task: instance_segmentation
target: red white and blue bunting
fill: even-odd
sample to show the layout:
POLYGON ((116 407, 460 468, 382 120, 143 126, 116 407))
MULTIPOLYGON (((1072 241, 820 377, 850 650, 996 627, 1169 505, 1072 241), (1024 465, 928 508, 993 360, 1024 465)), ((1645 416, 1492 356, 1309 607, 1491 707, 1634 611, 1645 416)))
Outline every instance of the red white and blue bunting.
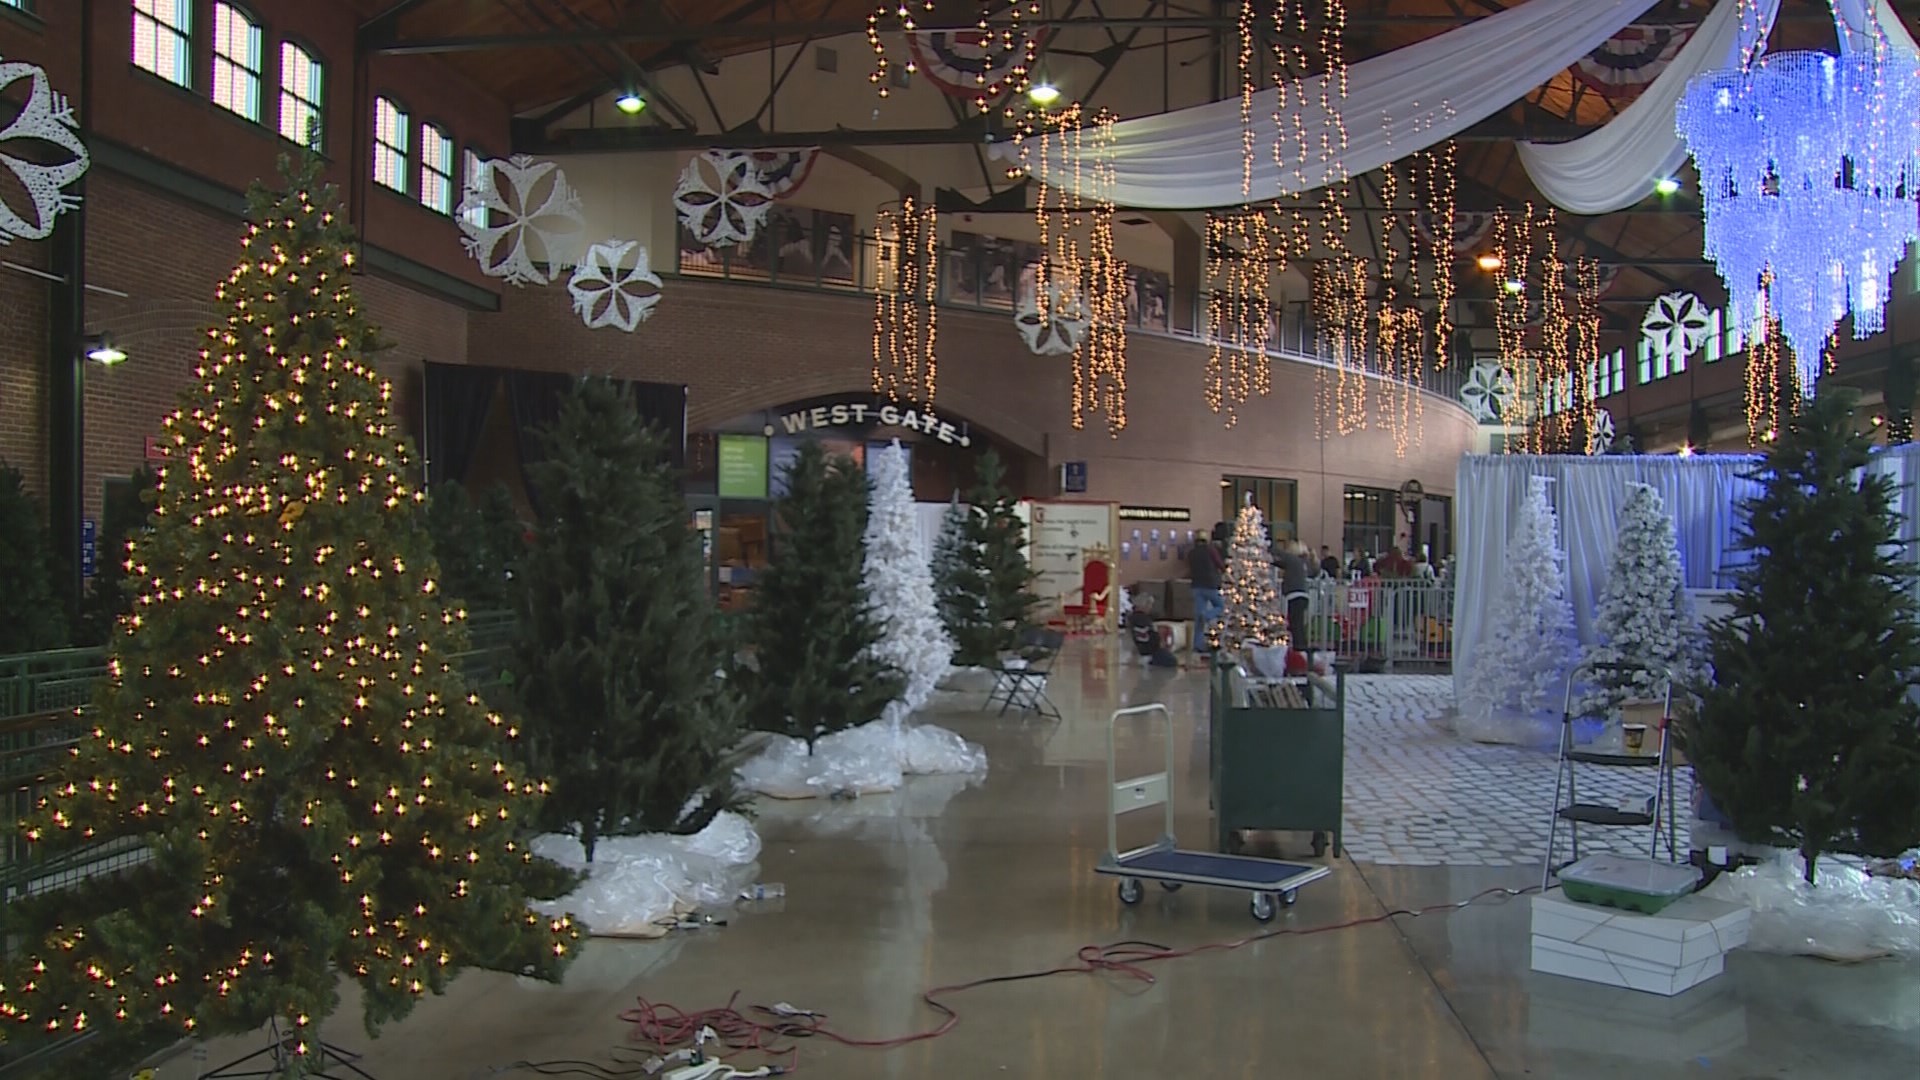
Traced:
POLYGON ((1669 66, 1698 27, 1691 25, 1631 24, 1573 65, 1573 73, 1580 82, 1609 99, 1628 100, 1636 97, 1669 66))
POLYGON ((975 29, 961 30, 912 31, 904 34, 914 63, 930 84, 949 96, 972 99, 984 92, 991 94, 1012 77, 1014 68, 1024 63, 1030 54, 1029 45, 1037 49, 1044 37, 1037 36, 1019 48, 1008 48, 994 32, 975 29))

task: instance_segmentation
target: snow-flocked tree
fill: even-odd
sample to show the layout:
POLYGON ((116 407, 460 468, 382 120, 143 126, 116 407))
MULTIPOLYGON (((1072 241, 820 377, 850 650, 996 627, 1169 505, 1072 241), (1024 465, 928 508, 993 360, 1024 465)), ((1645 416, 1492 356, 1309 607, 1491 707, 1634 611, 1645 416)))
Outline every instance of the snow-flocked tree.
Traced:
POLYGON ((1635 483, 1621 515, 1619 532, 1594 624, 1599 641, 1586 650, 1582 662, 1597 665, 1635 665, 1629 668, 1598 667, 1588 673, 1589 683, 1576 703, 1575 715, 1615 718, 1625 701, 1656 698, 1669 670, 1678 696, 1701 675, 1699 633, 1684 586, 1674 523, 1657 491, 1647 484, 1635 483))
POLYGON ((865 539, 864 586, 873 611, 881 622, 881 636, 871 650, 872 655, 900 673, 905 681, 900 696, 887 706, 883 717, 895 724, 922 707, 950 668, 954 647, 940 616, 928 556, 918 539, 917 516, 909 478, 909 456, 896 440, 891 446, 872 451, 868 458, 868 474, 872 487, 865 539))
POLYGON ((1536 714, 1546 709, 1560 690, 1574 656, 1573 616, 1567 594, 1564 555, 1560 547, 1556 516, 1548 492, 1549 478, 1533 476, 1516 528, 1508 543, 1492 611, 1490 630, 1475 653, 1462 704, 1467 720, 1481 720, 1498 713, 1536 714))
POLYGON ((1224 615, 1214 626, 1215 646, 1232 650, 1248 645, 1266 646, 1280 643, 1287 629, 1285 611, 1276 587, 1275 569, 1263 516, 1257 507, 1248 504, 1238 515, 1227 556, 1221 590, 1225 605, 1224 615))

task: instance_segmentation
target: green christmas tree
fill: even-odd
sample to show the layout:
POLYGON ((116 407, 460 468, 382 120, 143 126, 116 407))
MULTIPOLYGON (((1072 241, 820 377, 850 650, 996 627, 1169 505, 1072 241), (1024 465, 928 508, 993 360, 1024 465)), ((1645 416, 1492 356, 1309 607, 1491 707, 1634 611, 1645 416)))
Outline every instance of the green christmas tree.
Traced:
POLYGON ((959 549, 968 569, 957 580, 961 583, 952 607, 967 620, 948 627, 956 643, 956 663, 975 666, 991 666, 1001 654, 1017 649, 1022 632, 1032 625, 1032 611, 1040 602, 1031 589, 1038 576, 1025 556, 1025 526, 1016 512, 1016 501, 1004 484, 1005 469, 996 451, 989 449, 976 460, 976 484, 969 494, 971 510, 959 549))
POLYGON ((515 599, 514 574, 526 547, 526 528, 504 487, 492 484, 476 499, 458 482, 450 481, 434 485, 428 505, 428 522, 446 594, 462 602, 470 611, 495 611, 510 608, 515 599))
POLYGON ((868 482, 860 467, 847 458, 830 458, 817 443, 805 443, 786 475, 788 493, 774 508, 774 562, 758 579, 748 625, 756 665, 753 722, 759 729, 804 739, 810 750, 820 737, 874 720, 904 689, 901 675, 873 654, 882 630, 863 587, 864 541, 868 504, 868 482))
POLYGON ((55 563, 50 550, 43 507, 26 489, 21 473, 9 466, 0 465, 0 656, 62 647, 68 644, 65 609, 55 593, 55 563))
POLYGON ((740 800, 733 783, 734 750, 743 732, 740 706, 732 682, 719 673, 731 654, 705 583, 703 557, 661 435, 642 422, 627 390, 605 379, 589 379, 563 400, 556 423, 541 435, 547 458, 532 469, 542 495, 544 512, 516 583, 521 630, 515 668, 536 766, 556 782, 544 820, 579 836, 589 861, 600 837, 613 834, 696 831, 740 800))
POLYGON ((128 483, 111 489, 101 514, 102 528, 98 540, 96 568, 82 611, 82 636, 88 644, 106 644, 120 617, 130 613, 135 597, 135 590, 126 573, 128 545, 133 537, 151 526, 157 474, 143 465, 129 479, 128 483))
POLYGON ((241 260, 217 293, 229 314, 212 330, 179 409, 168 419, 154 525, 131 547, 140 598, 111 641, 110 673, 87 714, 90 727, 22 828, 37 857, 72 856, 89 848, 146 853, 137 864, 13 906, 17 944, 0 975, 0 1010, 9 1043, 43 1040, 94 1028, 107 1043, 253 1032, 272 1021, 286 1035, 284 1076, 324 1068, 313 1025, 337 1008, 342 977, 358 984, 369 1032, 473 966, 555 978, 580 934, 570 920, 532 915, 529 897, 558 895, 570 882, 523 846, 523 823, 545 789, 507 761, 517 732, 464 687, 445 659, 462 648, 461 616, 444 609, 389 384, 366 363, 377 336, 356 307, 351 282, 355 241, 331 189, 318 189, 319 161, 309 156, 282 195, 255 188, 241 260))
POLYGON ((1914 571, 1900 550, 1895 486, 1886 476, 1866 472, 1872 439, 1860 433, 1851 390, 1828 386, 1785 421, 1785 431, 1769 448, 1759 475, 1765 489, 1748 501, 1739 546, 1756 557, 1741 573, 1729 616, 1709 626, 1714 681, 1683 735, 1699 779, 1745 840, 1798 846, 1811 883, 1819 856, 1831 852, 1894 856, 1920 842, 1920 709, 1909 696, 1915 672, 1920 670, 1920 605, 1913 596, 1914 571))
POLYGON ((930 557, 937 606, 943 624, 951 636, 957 628, 984 623, 985 581, 966 554, 971 510, 956 499, 943 516, 941 529, 930 557))

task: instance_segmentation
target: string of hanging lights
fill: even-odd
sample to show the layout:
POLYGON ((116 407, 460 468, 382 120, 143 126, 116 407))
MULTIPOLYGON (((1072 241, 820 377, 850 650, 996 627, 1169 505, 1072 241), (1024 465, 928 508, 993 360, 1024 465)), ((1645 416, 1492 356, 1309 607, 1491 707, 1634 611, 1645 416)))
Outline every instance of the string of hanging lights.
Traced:
POLYGON ((933 203, 910 198, 881 206, 877 214, 877 253, 880 275, 876 290, 872 350, 872 390, 891 399, 916 401, 931 409, 937 392, 938 280, 938 214, 933 203))

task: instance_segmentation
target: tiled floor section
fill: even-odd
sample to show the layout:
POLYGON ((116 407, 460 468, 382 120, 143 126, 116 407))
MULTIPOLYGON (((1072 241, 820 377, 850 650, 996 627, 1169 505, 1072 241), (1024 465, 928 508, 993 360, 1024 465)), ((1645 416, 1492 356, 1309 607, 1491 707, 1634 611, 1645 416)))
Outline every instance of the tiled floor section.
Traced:
MULTIPOLYGON (((1539 866, 1544 860, 1555 782, 1555 755, 1549 750, 1470 743, 1453 734, 1444 722, 1454 702, 1450 675, 1359 675, 1347 680, 1345 845, 1354 859, 1388 865, 1429 866, 1539 866)), ((1651 769, 1612 769, 1582 766, 1578 776, 1582 801, 1610 803, 1619 797, 1652 794, 1655 772, 1651 769)), ((1647 829, 1604 829, 1582 828, 1582 849, 1645 853, 1651 838, 1647 829)), ((1683 801, 1690 784, 1684 769, 1675 780, 1683 801)), ((1684 851, 1687 815, 1682 804, 1679 842, 1684 851)))

